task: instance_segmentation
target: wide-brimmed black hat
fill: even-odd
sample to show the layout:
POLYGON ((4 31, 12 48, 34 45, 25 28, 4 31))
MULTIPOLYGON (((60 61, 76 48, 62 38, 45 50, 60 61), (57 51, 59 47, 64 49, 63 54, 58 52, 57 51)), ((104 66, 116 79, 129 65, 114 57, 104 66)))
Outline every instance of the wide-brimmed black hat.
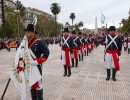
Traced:
POLYGON ((69 32, 69 29, 68 28, 64 28, 63 33, 66 32, 70 33, 69 32))
POLYGON ((73 32, 72 30, 72 34, 76 34, 76 33, 75 29, 73 32))
POLYGON ((34 33, 34 25, 32 24, 28 24, 26 29, 24 30, 27 31, 33 31, 34 33))
POLYGON ((108 30, 109 31, 116 31, 116 30, 115 26, 110 26, 108 30))
POLYGON ((78 35, 82 35, 82 32, 79 32, 78 35))

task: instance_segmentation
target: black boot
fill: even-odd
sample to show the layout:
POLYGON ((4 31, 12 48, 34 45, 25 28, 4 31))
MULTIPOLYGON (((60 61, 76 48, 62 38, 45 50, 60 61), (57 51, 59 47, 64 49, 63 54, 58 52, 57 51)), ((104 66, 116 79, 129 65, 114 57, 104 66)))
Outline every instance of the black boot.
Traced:
POLYGON ((116 81, 116 77, 115 79, 116 75, 116 71, 113 67, 113 72, 112 77, 113 81, 116 81))
POLYGON ((76 66, 75 66, 77 69, 78 65, 78 59, 76 59, 76 66))
POLYGON ((87 57, 88 55, 88 50, 87 52, 87 57))
POLYGON ((12 51, 10 50, 12 49, 8 48, 8 52, 12 51))
POLYGON ((36 93, 37 99, 38 100, 43 100, 43 89, 39 90, 37 90, 37 95, 36 93))
POLYGON ((82 53, 82 62, 83 60, 84 55, 82 53))
POLYGON ((72 67, 68 66, 67 65, 68 73, 67 77, 70 77, 71 75, 71 68, 72 67))
POLYGON ((85 55, 86 57, 86 50, 84 50, 85 55))
POLYGON ((110 69, 107 69, 107 76, 106 80, 107 82, 110 78, 110 69))
POLYGON ((31 92, 31 96, 32 100, 37 100, 36 95, 36 89, 31 89, 30 92, 31 92))
POLYGON ((129 53, 129 47, 128 49, 128 55, 129 53))
POLYGON ((72 67, 74 67, 74 58, 71 58, 72 63, 72 67))
POLYGON ((67 74, 67 67, 68 66, 64 65, 64 75, 62 76, 66 76, 67 74))
POLYGON ((91 53, 91 49, 89 49, 89 53, 91 53))

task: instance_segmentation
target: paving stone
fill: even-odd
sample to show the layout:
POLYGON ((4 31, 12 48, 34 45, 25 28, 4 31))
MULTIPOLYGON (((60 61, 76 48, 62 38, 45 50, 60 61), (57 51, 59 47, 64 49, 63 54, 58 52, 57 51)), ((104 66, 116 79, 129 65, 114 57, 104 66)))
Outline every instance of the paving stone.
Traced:
MULTIPOLYGON (((44 65, 43 63, 43 85, 44 89, 43 97, 44 95, 44 100, 130 100, 130 63, 129 56, 126 52, 122 51, 122 55, 120 58, 120 64, 121 68, 120 73, 117 73, 117 81, 113 82, 111 78, 109 81, 105 81, 106 76, 106 72, 104 60, 103 61, 104 52, 103 54, 104 47, 100 46, 96 49, 95 49, 90 53, 88 57, 84 57, 84 61, 79 62, 79 67, 77 68, 72 68, 72 76, 70 77, 63 77, 63 72, 64 72, 63 68, 63 64, 61 60, 60 59, 60 49, 58 45, 50 45, 49 48, 51 52, 50 56, 48 60, 44 65), (101 52, 99 53, 96 52, 101 52)), ((15 49, 11 49, 13 51, 9 52, 5 51, 7 50, 1 50, 0 53, 0 60, 1 58, 0 65, 0 87, 1 85, 0 92, 0 98, 2 94, 9 77, 9 70, 11 70, 11 67, 13 63, 15 54, 16 53, 15 49)), ((16 88, 15 87, 12 81, 11 81, 8 88, 7 92, 6 92, 4 100, 20 100, 20 94, 16 88)), ((30 90, 28 87, 27 92, 27 100, 31 100, 30 95, 30 90)))

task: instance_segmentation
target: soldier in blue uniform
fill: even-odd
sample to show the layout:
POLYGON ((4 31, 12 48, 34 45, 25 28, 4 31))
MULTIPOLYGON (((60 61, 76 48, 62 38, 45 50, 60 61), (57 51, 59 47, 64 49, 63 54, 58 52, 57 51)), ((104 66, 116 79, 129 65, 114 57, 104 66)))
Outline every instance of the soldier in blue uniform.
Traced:
POLYGON ((92 49, 92 40, 91 36, 93 35, 89 34, 89 39, 88 37, 89 45, 89 53, 91 53, 92 49))
POLYGON ((90 41, 87 35, 87 34, 84 35, 85 39, 85 51, 84 49, 85 53, 85 57, 87 55, 88 57, 89 45, 90 41))
POLYGON ((74 67, 74 58, 75 60, 75 67, 78 67, 78 51, 80 48, 80 41, 78 37, 76 36, 76 32, 74 31, 72 31, 72 36, 74 48, 73 53, 71 58, 72 62, 72 67, 74 67))
POLYGON ((130 36, 129 34, 127 40, 128 38, 128 55, 130 52, 130 36))
POLYGON ((71 76, 71 63, 70 58, 71 60, 70 55, 71 54, 73 53, 73 40, 69 35, 69 29, 68 28, 64 28, 63 35, 63 36, 60 41, 60 45, 62 50, 62 57, 64 68, 64 75, 62 76, 66 76, 66 74, 68 78, 69 77, 71 76))
MULTIPOLYGON (((30 49, 30 53, 31 57, 35 60, 31 61, 31 62, 30 64, 34 66, 38 67, 40 73, 42 76, 42 63, 43 63, 48 59, 49 53, 50 53, 48 48, 45 43, 45 42, 37 38, 35 33, 38 33, 35 31, 34 33, 34 25, 32 24, 28 24, 27 29, 25 29, 26 35, 28 39, 28 48, 30 49)), ((32 100, 43 100, 43 87, 42 80, 41 80, 37 82, 31 87, 30 93, 31 91, 31 96, 32 100)))
POLYGON ((79 61, 82 60, 83 61, 84 52, 85 44, 85 40, 82 34, 82 32, 79 32, 78 36, 79 35, 80 42, 80 46, 79 57, 79 61))
POLYGON ((115 34, 116 28, 114 26, 110 26, 109 31, 108 29, 109 33, 109 34, 103 37, 102 44, 103 45, 105 45, 106 46, 105 51, 106 55, 105 53, 105 60, 107 72, 107 76, 106 80, 109 80, 110 78, 110 77, 111 72, 110 74, 111 71, 109 70, 113 69, 112 77, 113 81, 116 81, 116 76, 115 78, 116 74, 116 71, 120 70, 118 60, 119 62, 119 57, 121 54, 122 46, 122 42, 120 36, 119 36, 115 34))

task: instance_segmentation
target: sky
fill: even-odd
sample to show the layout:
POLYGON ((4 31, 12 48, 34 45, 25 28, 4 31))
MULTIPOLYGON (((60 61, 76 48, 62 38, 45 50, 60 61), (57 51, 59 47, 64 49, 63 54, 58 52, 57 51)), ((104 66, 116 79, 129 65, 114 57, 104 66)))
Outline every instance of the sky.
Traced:
MULTIPOLYGON (((130 0, 20 0, 22 4, 26 7, 36 8, 45 12, 52 14, 50 8, 52 3, 58 3, 61 7, 61 11, 58 15, 58 22, 65 24, 67 22, 72 23, 70 17, 69 19, 70 13, 75 13, 76 17, 74 21, 74 24, 79 22, 82 21, 83 21, 84 25, 85 28, 94 29, 95 27, 95 17, 97 17, 98 28, 102 27, 101 26, 101 11, 104 14, 105 18, 105 24, 102 24, 105 26, 107 22, 107 25, 108 27, 112 25, 116 25, 114 26, 119 27, 119 24, 123 18, 126 19, 128 18, 129 14, 130 4, 130 0)), ((17 0, 13 0, 15 1, 17 0)))

